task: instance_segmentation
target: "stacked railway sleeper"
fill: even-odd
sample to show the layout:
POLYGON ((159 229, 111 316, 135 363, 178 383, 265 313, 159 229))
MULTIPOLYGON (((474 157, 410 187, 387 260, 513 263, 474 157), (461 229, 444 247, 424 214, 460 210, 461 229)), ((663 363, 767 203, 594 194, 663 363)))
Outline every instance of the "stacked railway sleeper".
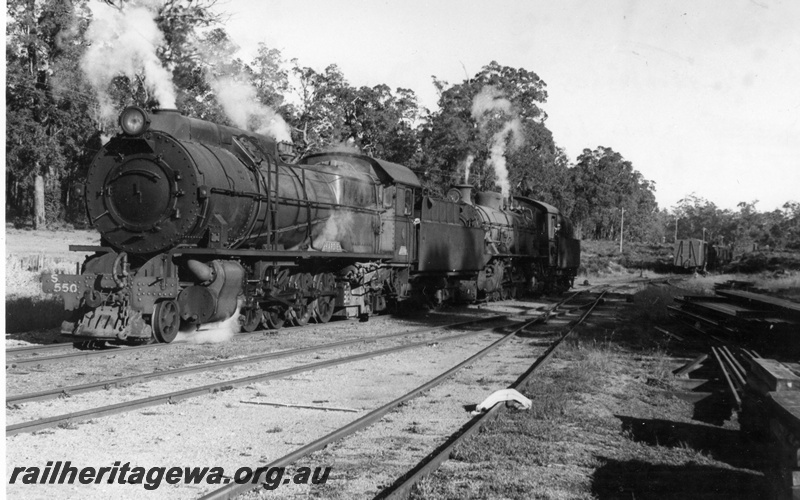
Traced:
POLYGON ((800 329, 800 304, 758 293, 747 282, 728 282, 716 288, 714 296, 684 297, 678 301, 680 306, 670 308, 692 330, 702 333, 694 339, 704 344, 703 353, 675 373, 675 380, 686 391, 679 395, 695 403, 696 418, 714 421, 720 425, 736 412, 741 431, 751 438, 754 448, 762 449, 764 458, 763 469, 769 488, 770 498, 784 499, 800 497, 800 378, 800 366, 797 362, 798 344, 796 337, 800 329))
MULTIPOLYGON (((437 428, 436 435, 447 437, 470 416, 463 406, 478 399, 475 395, 506 386, 529 368, 531 361, 544 355, 553 342, 564 337, 564 327, 556 324, 572 322, 601 299, 585 294, 560 302, 539 301, 514 314, 499 314, 474 309, 365 323, 335 322, 300 331, 244 336, 235 341, 212 346, 175 344, 141 350, 119 349, 113 354, 60 362, 60 366, 30 363, 9 373, 7 408, 8 463, 72 461, 73 466, 108 466, 118 461, 137 460, 130 466, 189 465, 224 467, 225 475, 217 486, 236 485, 235 471, 243 465, 268 466, 287 456, 312 460, 297 450, 316 448, 325 436, 340 438, 374 423, 385 426, 363 432, 387 432, 387 423, 393 435, 416 434, 428 436, 428 429, 437 428), (388 414, 399 406, 414 413, 388 414), (204 463, 188 463, 186 457, 201 457, 204 463)), ((191 498, 215 492, 215 484, 177 485, 150 491, 137 484, 102 484, 78 486, 74 493, 82 498, 162 496, 191 498)), ((396 479, 427 451, 420 445, 413 445, 417 458, 392 469, 378 471, 384 482, 396 479)), ((63 493, 63 485, 36 485, 38 494, 63 493)), ((402 446, 400 437, 385 441, 386 453, 402 446)), ((327 457, 316 456, 311 463, 323 464, 327 457)), ((357 443, 343 444, 343 450, 359 448, 357 443)), ((259 489, 259 481, 242 485, 259 489)), ((20 493, 18 484, 9 487, 20 493)))
POLYGON ((720 425, 736 413, 740 428, 751 444, 746 453, 757 453, 763 456, 762 465, 768 487, 769 498, 788 499, 800 497, 800 375, 800 363, 765 358, 753 350, 735 346, 716 337, 707 337, 709 344, 708 352, 699 356, 675 373, 675 382, 687 391, 680 395, 695 404, 695 418, 720 425))
POLYGON ((742 286, 741 282, 729 282, 725 286, 717 287, 714 295, 685 296, 675 299, 678 305, 667 308, 672 315, 699 331, 722 335, 767 354, 771 353, 792 354, 800 353, 800 340, 796 337, 800 328, 800 304, 749 290, 737 288, 742 286))
POLYGON ((740 411, 742 406, 742 398, 745 392, 751 364, 753 359, 762 359, 760 354, 756 351, 740 347, 716 338, 711 338, 704 353, 699 355, 684 366, 674 372, 676 383, 687 392, 678 395, 694 403, 708 400, 703 405, 706 409, 711 407, 707 404, 712 402, 721 404, 719 410, 721 415, 730 416, 730 410, 740 411))

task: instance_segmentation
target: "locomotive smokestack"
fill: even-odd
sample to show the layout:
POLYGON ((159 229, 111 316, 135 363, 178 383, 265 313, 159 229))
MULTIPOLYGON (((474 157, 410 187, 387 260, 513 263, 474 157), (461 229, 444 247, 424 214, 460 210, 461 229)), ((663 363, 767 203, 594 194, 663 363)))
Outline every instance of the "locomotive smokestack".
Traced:
POLYGON ((464 203, 469 205, 473 205, 472 196, 473 186, 466 184, 464 185, 455 185, 454 188, 458 190, 461 195, 461 199, 464 203))

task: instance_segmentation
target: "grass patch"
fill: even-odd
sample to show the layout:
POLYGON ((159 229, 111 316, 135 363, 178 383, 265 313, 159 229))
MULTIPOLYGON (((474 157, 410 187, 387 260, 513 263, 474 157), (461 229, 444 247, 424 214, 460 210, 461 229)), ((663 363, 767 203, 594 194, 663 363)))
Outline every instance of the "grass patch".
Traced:
POLYGON ((794 271, 800 271, 800 253, 791 251, 771 250, 746 253, 735 257, 734 260, 723 268, 724 272, 743 273, 749 274, 767 271, 771 272, 791 270, 794 271))
POLYGON ((640 291, 633 296, 633 301, 629 306, 632 317, 641 326, 661 325, 670 320, 667 307, 675 305, 675 298, 685 295, 687 291, 671 286, 650 286, 640 291))
POLYGON ((622 252, 619 251, 619 242, 592 240, 582 240, 581 245, 581 263, 578 275, 587 276, 601 276, 613 274, 629 274, 646 270, 661 273, 667 273, 672 272, 672 244, 667 243, 661 244, 624 243, 622 252))
POLYGON ((6 256, 6 273, 11 274, 25 272, 42 273, 40 272, 55 273, 64 273, 75 274, 77 271, 76 266, 77 258, 66 258, 62 257, 42 254, 37 254, 19 255, 11 254, 6 256))
MULTIPOLYGON (((581 261, 578 276, 599 277, 614 275, 628 275, 646 271, 659 274, 683 273, 683 269, 676 269, 673 265, 674 243, 648 244, 629 242, 624 243, 622 253, 619 249, 619 243, 614 241, 582 240, 581 245, 581 261)), ((713 274, 742 274, 746 280, 753 275, 761 273, 779 281, 785 281, 787 289, 800 290, 800 251, 769 250, 747 253, 735 256, 733 261, 719 269, 711 270, 713 274)))
MULTIPOLYGON (((621 342, 633 332, 618 332, 612 337, 595 328, 558 350, 550 365, 545 366, 522 392, 534 402, 530 411, 506 411, 483 431, 454 450, 450 460, 428 479, 420 483, 411 496, 418 499, 569 498, 697 498, 696 492, 701 492, 704 498, 752 498, 764 495, 763 477, 736 447, 742 445, 737 432, 691 421, 691 405, 671 396, 667 390, 671 375, 669 355, 652 342, 621 342)), ((644 299, 666 301, 670 293, 650 292, 644 299)), ((651 306, 642 305, 638 311, 645 319, 651 306)), ((646 320, 654 322, 658 314, 646 320)))

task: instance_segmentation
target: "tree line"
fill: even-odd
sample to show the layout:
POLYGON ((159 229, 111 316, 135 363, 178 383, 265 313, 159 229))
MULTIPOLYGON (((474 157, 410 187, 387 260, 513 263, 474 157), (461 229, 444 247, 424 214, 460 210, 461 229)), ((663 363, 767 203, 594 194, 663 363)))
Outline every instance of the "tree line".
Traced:
MULTIPOLYGON (((571 218, 583 239, 618 239, 623 216, 625 239, 655 242, 671 240, 670 226, 678 214, 678 236, 696 236, 697 227, 704 227, 728 241, 746 236, 780 245, 798 242, 798 203, 777 214, 757 214, 752 206, 738 214, 718 216, 735 225, 723 230, 704 218, 709 209, 698 201, 679 204, 673 212, 659 209, 654 196, 655 186, 618 152, 606 146, 585 149, 573 162, 559 146, 547 125, 547 85, 535 72, 490 62, 475 75, 455 84, 433 77, 439 105, 434 111, 421 107, 413 90, 379 85, 354 87, 335 63, 321 70, 304 66, 296 59, 288 59, 278 50, 259 43, 253 60, 242 60, 238 48, 223 27, 224 17, 213 0, 164 0, 151 14, 162 35, 154 52, 174 85, 176 107, 184 114, 218 123, 260 130, 266 123, 283 122, 298 155, 333 147, 346 147, 410 167, 418 174, 426 192, 441 196, 452 184, 470 184, 481 190, 491 190, 538 199, 554 205, 571 218), (274 114, 237 116, 225 89, 246 97, 245 108, 262 107, 274 114), (765 235, 753 233, 763 217, 772 221, 765 235), (735 224, 748 220, 746 231, 735 224)), ((84 222, 82 208, 70 199, 71 186, 85 178, 87 166, 104 141, 116 132, 116 123, 103 110, 109 102, 117 111, 134 104, 148 109, 161 106, 143 70, 110 76, 100 91, 87 74, 86 55, 93 45, 90 26, 95 12, 87 0, 8 0, 7 5, 7 66, 6 219, 38 226, 84 222)), ((106 0, 103 5, 123 11, 136 1, 106 0)))
POLYGON ((664 210, 661 216, 667 231, 676 239, 697 238, 723 245, 731 245, 745 251, 772 248, 800 250, 800 202, 787 202, 779 209, 760 213, 756 208, 757 201, 739 203, 736 210, 722 209, 702 197, 692 194, 681 200, 671 213, 664 210))

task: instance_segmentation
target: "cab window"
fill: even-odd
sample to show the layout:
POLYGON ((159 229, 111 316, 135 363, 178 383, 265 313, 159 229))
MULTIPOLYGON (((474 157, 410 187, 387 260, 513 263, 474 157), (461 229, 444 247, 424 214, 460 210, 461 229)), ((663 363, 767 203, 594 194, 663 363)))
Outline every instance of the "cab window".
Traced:
POLYGON ((390 186, 385 189, 383 195, 383 206, 386 208, 390 208, 393 206, 395 194, 395 186, 390 186))

